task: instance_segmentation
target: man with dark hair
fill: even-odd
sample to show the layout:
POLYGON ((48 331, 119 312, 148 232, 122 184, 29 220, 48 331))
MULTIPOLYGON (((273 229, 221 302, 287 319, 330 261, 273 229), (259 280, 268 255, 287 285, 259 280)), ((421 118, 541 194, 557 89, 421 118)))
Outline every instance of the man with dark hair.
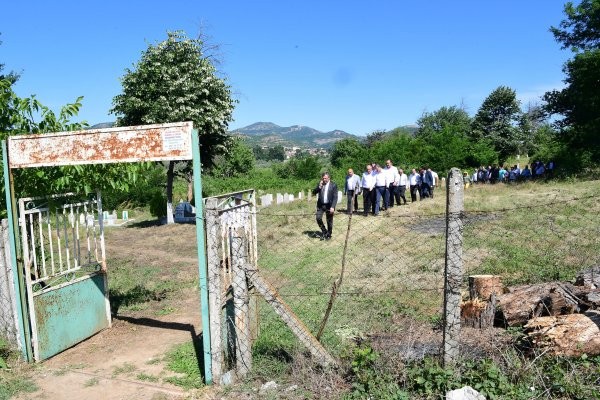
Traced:
POLYGON ((321 240, 328 240, 332 238, 333 218, 338 199, 338 190, 336 184, 330 180, 330 176, 328 172, 325 172, 315 189, 313 189, 312 193, 317 195, 317 201, 316 220, 321 231, 321 240), (326 213, 327 229, 323 223, 323 213, 326 213))

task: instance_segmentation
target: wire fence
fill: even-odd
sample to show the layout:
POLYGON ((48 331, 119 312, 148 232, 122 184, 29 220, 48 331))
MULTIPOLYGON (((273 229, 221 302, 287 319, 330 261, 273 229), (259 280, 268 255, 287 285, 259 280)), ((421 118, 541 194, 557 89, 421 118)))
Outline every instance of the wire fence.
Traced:
POLYGON ((16 272, 12 266, 11 254, 10 250, 8 234, 8 221, 3 219, 0 228, 0 341, 4 339, 13 347, 17 348, 19 343, 18 336, 18 325, 17 308, 14 287, 15 276, 16 272))
MULTIPOLYGON (((444 340, 452 324, 448 324, 448 302, 444 303, 444 288, 453 285, 458 294, 458 320, 453 320, 460 332, 460 314, 462 305, 474 296, 484 297, 482 304, 501 295, 505 286, 557 280, 572 280, 578 271, 600 263, 600 214, 598 194, 567 198, 555 193, 525 204, 515 204, 491 210, 485 201, 478 204, 469 203, 467 209, 455 214, 458 226, 447 227, 448 214, 442 209, 447 197, 443 190, 436 190, 436 199, 390 207, 378 216, 364 215, 361 206, 356 214, 347 214, 342 201, 335 215, 332 239, 324 239, 315 220, 314 206, 292 205, 259 210, 257 214, 258 249, 258 268, 290 309, 320 341, 326 350, 335 357, 341 355, 348 341, 383 340, 405 360, 431 355, 442 357, 450 350, 444 340), (460 269, 458 277, 445 275, 447 247, 460 248, 460 269), (469 278, 490 275, 476 284, 475 292, 469 296, 469 278)), ((259 301, 260 333, 254 345, 254 355, 291 354, 304 348, 267 303, 259 301)), ((492 333, 479 336, 479 343, 473 343, 473 335, 462 333, 454 343, 456 355, 483 354, 493 347, 492 333)), ((489 327, 494 321, 493 313, 489 322, 489 327)))

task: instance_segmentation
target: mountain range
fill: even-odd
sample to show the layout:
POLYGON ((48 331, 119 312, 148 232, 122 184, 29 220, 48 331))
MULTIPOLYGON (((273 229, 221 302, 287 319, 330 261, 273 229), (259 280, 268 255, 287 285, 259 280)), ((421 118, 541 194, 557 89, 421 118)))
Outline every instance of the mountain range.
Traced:
POLYGON ((251 146, 255 145, 272 147, 278 145, 286 147, 319 148, 330 148, 335 142, 345 138, 354 138, 359 139, 359 137, 340 130, 335 130, 328 132, 323 132, 307 126, 299 125, 295 125, 287 127, 282 127, 270 122, 258 122, 248 126, 230 131, 229 134, 240 136, 251 146))

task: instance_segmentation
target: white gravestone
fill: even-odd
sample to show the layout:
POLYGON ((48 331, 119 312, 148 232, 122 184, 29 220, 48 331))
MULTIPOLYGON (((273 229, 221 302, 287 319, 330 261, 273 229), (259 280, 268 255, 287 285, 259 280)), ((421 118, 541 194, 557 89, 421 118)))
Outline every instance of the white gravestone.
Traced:
POLYGON ((283 203, 284 199, 283 195, 279 193, 277 193, 276 196, 276 204, 279 205, 283 203))

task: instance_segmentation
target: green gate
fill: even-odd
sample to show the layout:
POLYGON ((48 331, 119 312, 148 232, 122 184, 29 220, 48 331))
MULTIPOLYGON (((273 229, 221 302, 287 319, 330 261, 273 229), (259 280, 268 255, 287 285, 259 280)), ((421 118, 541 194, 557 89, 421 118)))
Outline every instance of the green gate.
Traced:
POLYGON ((17 255, 25 248, 31 253, 22 273, 14 275, 15 303, 20 349, 27 360, 41 360, 59 352, 61 348, 77 343, 88 335, 110 325, 110 312, 107 299, 106 270, 102 230, 101 204, 99 194, 95 206, 90 203, 64 203, 58 211, 48 206, 25 205, 33 199, 24 199, 18 217, 12 171, 17 169, 54 166, 188 160, 192 161, 196 207, 196 233, 198 252, 200 303, 202 313, 204 377, 207 384, 212 382, 210 331, 203 209, 199 134, 190 121, 162 124, 54 133, 11 136, 2 141, 2 155, 11 257, 11 265, 17 266, 17 255), (61 262, 54 264, 54 272, 46 263, 46 271, 41 261, 60 256, 57 249, 45 250, 42 256, 36 246, 30 247, 32 238, 39 238, 40 243, 58 235, 58 225, 72 232, 69 250, 73 264, 60 270, 61 262), (83 227, 92 227, 88 214, 94 214, 97 221, 97 237, 101 245, 88 253, 81 251, 82 240, 87 240, 88 236, 82 235, 83 227), (43 223, 55 217, 55 225, 43 223), (16 227, 18 218, 20 228, 16 227))
POLYGON ((50 199, 38 198, 24 198, 19 200, 19 222, 23 260, 23 268, 18 269, 25 286, 34 361, 44 360, 72 346, 111 325, 106 269, 102 210, 99 192, 96 200, 75 201, 70 195, 54 196, 50 199))

